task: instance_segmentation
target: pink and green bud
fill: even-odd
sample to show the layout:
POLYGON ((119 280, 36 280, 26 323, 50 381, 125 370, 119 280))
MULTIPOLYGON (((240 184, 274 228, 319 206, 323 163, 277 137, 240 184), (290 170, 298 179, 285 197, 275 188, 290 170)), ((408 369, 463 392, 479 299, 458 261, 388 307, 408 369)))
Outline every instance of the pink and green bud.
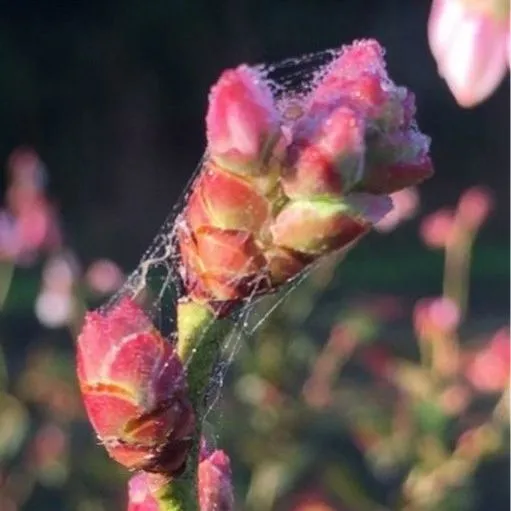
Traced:
POLYGON ((198 472, 198 488, 200 508, 201 511, 234 511, 234 499, 231 476, 230 460, 223 450, 215 450, 210 454, 206 454, 200 462, 198 472))
POLYGON ((391 206, 387 194, 415 184, 429 176, 432 170, 429 158, 429 140, 418 132, 414 122, 415 110, 414 96, 406 88, 394 86, 386 71, 382 48, 375 40, 365 40, 343 48, 335 60, 319 73, 307 98, 289 100, 274 97, 268 84, 259 72, 244 66, 225 73, 211 92, 207 123, 209 152, 179 222, 178 233, 182 264, 180 269, 187 292, 193 300, 207 303, 218 311, 221 302, 233 303, 258 293, 269 292, 292 278, 323 254, 345 248, 364 234, 387 213, 391 206), (279 110, 285 110, 282 126, 279 110))
POLYGON ((96 433, 112 458, 128 468, 171 474, 179 473, 185 465, 194 426, 194 415, 187 397, 186 380, 182 365, 171 343, 164 339, 139 306, 131 298, 123 298, 108 311, 87 313, 81 334, 77 342, 77 373, 88 417, 96 433))
POLYGON ((510 5, 509 0, 434 0, 428 24, 428 34, 430 47, 438 66, 439 74, 444 78, 457 101, 461 106, 472 107, 485 100, 492 94, 506 75, 509 63, 510 5))
POLYGON ((285 145, 280 125, 280 117, 271 90, 264 77, 248 66, 242 65, 235 69, 225 71, 211 90, 209 98, 209 107, 206 119, 208 147, 211 159, 220 166, 245 175, 257 175, 266 172, 271 164, 283 155, 285 145))
POLYGON ((291 157, 290 166, 284 170, 281 182, 285 195, 292 199, 339 198, 350 190, 362 178, 365 150, 365 121, 358 113, 348 106, 341 106, 326 115, 305 118, 303 122, 299 124, 294 135, 295 141, 290 150, 291 157))
POLYGON ((385 196, 374 196, 367 194, 352 194, 342 201, 294 201, 288 204, 277 217, 271 229, 275 245, 310 255, 319 255, 334 250, 338 250, 346 247, 368 231, 372 225, 383 218, 390 210, 392 206, 389 198, 385 196))

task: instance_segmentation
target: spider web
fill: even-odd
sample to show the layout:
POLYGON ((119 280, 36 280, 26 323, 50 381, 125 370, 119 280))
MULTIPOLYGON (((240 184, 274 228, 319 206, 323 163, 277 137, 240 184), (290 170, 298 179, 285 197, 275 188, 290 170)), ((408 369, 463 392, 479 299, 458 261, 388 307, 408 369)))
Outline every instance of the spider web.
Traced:
MULTIPOLYGON (((129 296, 142 304, 151 317, 155 325, 171 342, 175 342, 176 320, 176 312, 178 299, 186 294, 179 272, 180 256, 177 240, 176 226, 180 219, 179 215, 185 208, 195 180, 199 174, 207 157, 206 150, 180 197, 143 256, 138 266, 129 277, 121 289, 103 308, 113 307, 122 297, 129 296)), ((300 274, 274 294, 270 306, 259 303, 266 298, 257 295, 256 291, 244 300, 230 316, 233 327, 222 343, 220 356, 213 373, 206 397, 206 410, 201 420, 205 420, 218 401, 227 371, 240 347, 242 340, 253 336, 271 314, 300 283, 307 275, 312 267, 308 267, 300 274)), ((252 66, 268 83, 276 99, 278 107, 282 113, 294 102, 304 100, 317 82, 329 70, 329 65, 340 53, 343 49, 329 49, 283 60, 272 64, 261 64, 252 66)), ((206 325, 195 349, 185 364, 185 370, 199 349, 211 325, 206 325)))

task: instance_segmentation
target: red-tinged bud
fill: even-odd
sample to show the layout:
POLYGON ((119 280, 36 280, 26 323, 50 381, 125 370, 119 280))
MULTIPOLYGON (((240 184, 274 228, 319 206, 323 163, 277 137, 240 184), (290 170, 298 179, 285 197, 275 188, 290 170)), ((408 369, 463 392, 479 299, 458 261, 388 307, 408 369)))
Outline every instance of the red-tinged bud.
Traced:
POLYGON ((159 506, 157 500, 152 495, 150 489, 150 485, 148 480, 150 476, 144 472, 140 472, 130 478, 128 485, 128 498, 129 498, 127 511, 159 511, 159 506))
POLYGON ((181 229, 179 239, 183 265, 184 280, 189 293, 195 298, 202 300, 206 299, 222 301, 239 299, 259 290, 269 287, 269 279, 265 275, 266 261, 261 251, 256 244, 252 235, 246 231, 224 230, 206 226, 198 229, 193 235, 186 235, 186 228, 181 229))
POLYGON ((234 500, 231 476, 230 462, 228 457, 222 450, 216 450, 200 461, 198 472, 198 490, 200 507, 201 511, 233 511, 234 507, 234 500))
POLYGON ((290 203, 281 211, 271 229, 275 245, 311 255, 317 255, 345 247, 356 240, 368 231, 371 225, 385 216, 391 210, 391 203, 388 197, 363 194, 353 194, 343 201, 334 202, 322 201, 295 201, 290 203))
POLYGON ((346 106, 340 106, 327 115, 319 115, 314 118, 307 118, 298 126, 295 134, 296 144, 291 149, 291 166, 285 170, 281 181, 285 194, 291 199, 340 198, 341 194, 348 192, 362 176, 365 148, 364 138, 365 134, 365 124, 362 118, 352 109, 346 106))
POLYGON ((252 184, 242 177, 223 170, 213 165, 209 165, 202 173, 195 184, 185 213, 185 217, 189 227, 194 231, 203 226, 210 226, 222 229, 241 229, 252 232, 258 232, 269 219, 270 213, 270 205, 267 199, 260 194, 252 184))
POLYGON ((362 180, 358 187, 360 190, 376 194, 389 194, 408 187, 416 185, 433 175, 433 167, 429 152, 430 138, 414 130, 410 130, 406 132, 398 132, 391 135, 380 134, 377 138, 370 143, 369 151, 369 160, 362 180))
POLYGON ((312 111, 323 108, 324 105, 348 104, 365 117, 368 125, 385 131, 409 127, 415 114, 415 107, 414 96, 404 87, 398 87, 390 79, 387 73, 383 57, 384 52, 380 45, 374 40, 362 40, 343 48, 338 56, 327 68, 318 85, 311 94, 310 102, 312 111))
POLYGON ((374 39, 356 41, 351 44, 343 47, 338 57, 328 66, 326 71, 314 93, 314 97, 332 92, 339 88, 339 83, 343 83, 347 80, 357 80, 366 73, 382 76, 386 76, 386 72, 384 58, 384 52, 379 43, 374 39))
POLYGON ((77 373, 85 405, 91 424, 112 458, 129 468, 173 474, 183 469, 191 442, 194 424, 193 412, 186 394, 186 381, 182 365, 171 343, 164 339, 138 305, 129 298, 124 298, 111 309, 104 312, 92 312, 87 314, 83 328, 77 342, 77 373))
POLYGON ((248 66, 243 65, 235 69, 225 71, 211 90, 209 98, 209 107, 206 119, 208 147, 211 159, 224 168, 243 174, 257 175, 266 172, 274 157, 280 158, 286 148, 280 127, 280 117, 271 91, 263 76, 248 66))
POLYGON ((337 105, 348 104, 362 114, 371 119, 377 118, 380 114, 385 104, 389 99, 389 91, 384 89, 382 84, 381 77, 376 74, 367 72, 356 79, 340 76, 329 77, 329 74, 313 93, 311 109, 312 112, 323 109, 327 105, 337 105))

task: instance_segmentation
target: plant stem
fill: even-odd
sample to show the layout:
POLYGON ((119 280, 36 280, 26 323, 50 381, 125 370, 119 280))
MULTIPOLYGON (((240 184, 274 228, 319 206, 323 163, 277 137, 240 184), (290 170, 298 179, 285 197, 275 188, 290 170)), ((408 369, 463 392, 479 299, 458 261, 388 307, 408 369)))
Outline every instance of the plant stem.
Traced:
POLYGON ((223 340, 230 330, 229 321, 217 319, 212 311, 205 305, 182 299, 178 304, 177 311, 177 352, 182 361, 187 373, 189 397, 196 415, 196 428, 190 453, 185 471, 182 475, 169 481, 156 494, 162 511, 198 511, 197 486, 197 468, 198 464, 202 425, 201 418, 204 406, 204 398, 214 365, 218 358, 221 345, 223 340))

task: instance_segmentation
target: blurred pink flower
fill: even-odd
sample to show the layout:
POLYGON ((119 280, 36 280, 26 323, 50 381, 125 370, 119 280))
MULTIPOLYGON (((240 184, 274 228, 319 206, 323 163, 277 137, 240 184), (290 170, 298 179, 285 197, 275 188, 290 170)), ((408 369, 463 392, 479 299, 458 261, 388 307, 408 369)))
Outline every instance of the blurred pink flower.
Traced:
POLYGON ((419 195, 417 189, 414 187, 409 187, 396 192, 390 195, 393 204, 393 208, 388 214, 375 224, 375 229, 381 232, 388 232, 394 230, 400 223, 413 217, 417 211, 419 204, 419 195))
POLYGON ((46 171, 36 152, 29 148, 17 148, 11 154, 8 161, 9 181, 6 196, 6 209, 1 213, 0 228, 0 258, 12 260, 20 264, 32 264, 40 250, 51 250, 61 245, 61 233, 56 210, 45 195, 46 171))
POLYGON ((44 289, 55 291, 70 291, 78 277, 80 272, 79 263, 77 258, 70 250, 50 257, 45 263, 42 272, 42 283, 44 289))
POLYGON ((447 297, 438 297, 436 298, 429 298, 420 300, 416 303, 413 316, 414 326, 418 336, 428 338, 434 337, 437 335, 449 335, 455 332, 459 324, 461 318, 461 314, 458 305, 447 297))
POLYGON ((457 102, 464 107, 472 107, 485 100, 492 94, 507 73, 509 54, 509 1, 503 0, 434 0, 428 24, 428 35, 430 47, 438 66, 439 73, 446 81, 457 102))
POLYGON ((510 334, 509 327, 505 327, 496 332, 489 344, 470 358, 465 369, 465 376, 476 389, 480 391, 489 393, 498 392, 504 389, 509 382, 510 372, 510 334))
POLYGON ((427 216, 422 222, 420 228, 420 235, 424 243, 431 248, 444 248, 449 244, 453 231, 455 219, 454 212, 448 208, 443 208, 427 216))
POLYGON ((7 168, 11 179, 17 182, 22 182, 41 189, 44 187, 46 169, 42 163, 38 154, 34 149, 28 146, 19 146, 10 153, 7 163, 7 168))
POLYGON ((463 193, 458 203, 458 207, 457 212, 460 218, 467 227, 472 230, 477 230, 484 222, 490 213, 493 206, 493 198, 491 192, 483 187, 471 187, 463 193))
POLYGON ((124 279, 124 275, 122 271, 116 263, 107 259, 99 259, 91 264, 86 272, 85 279, 88 286, 95 292, 103 295, 112 293, 118 290, 122 284, 124 279))
POLYGON ((73 318, 76 308, 75 300, 70 290, 59 290, 43 289, 36 299, 35 306, 35 312, 38 319, 43 325, 49 328, 57 328, 65 326, 70 323, 73 318))

